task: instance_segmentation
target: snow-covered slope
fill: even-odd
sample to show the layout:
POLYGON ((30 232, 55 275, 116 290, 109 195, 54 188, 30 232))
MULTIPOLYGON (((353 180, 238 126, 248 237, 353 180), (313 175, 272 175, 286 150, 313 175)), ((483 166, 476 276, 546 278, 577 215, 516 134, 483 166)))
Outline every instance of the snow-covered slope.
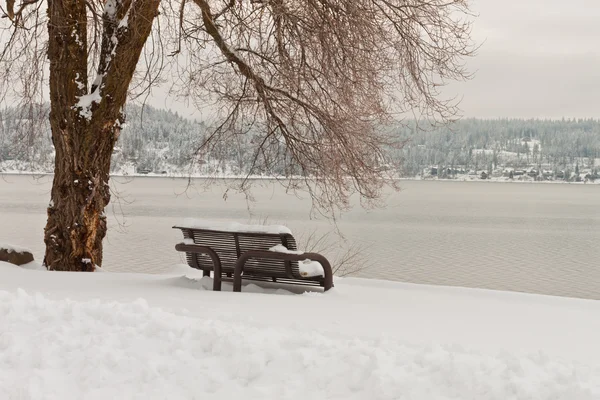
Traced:
POLYGON ((37 271, 0 263, 0 398, 9 399, 357 399, 600 399, 600 346, 596 336, 600 330, 600 302, 478 290, 424 286, 357 279, 338 279, 332 292, 298 294, 278 288, 262 289, 255 285, 246 286, 243 293, 231 293, 227 284, 224 292, 211 292, 211 280, 184 266, 174 267, 169 275, 99 273, 87 274, 37 271))

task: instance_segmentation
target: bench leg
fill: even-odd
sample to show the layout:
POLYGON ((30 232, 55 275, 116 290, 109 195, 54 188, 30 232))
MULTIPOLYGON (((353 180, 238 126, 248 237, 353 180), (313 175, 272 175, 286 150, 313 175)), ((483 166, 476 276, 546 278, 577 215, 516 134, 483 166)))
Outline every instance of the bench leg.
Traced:
POLYGON ((218 265, 214 265, 213 280, 213 291, 221 291, 221 282, 222 278, 221 273, 221 267, 220 262, 218 265))
POLYGON ((331 266, 329 262, 325 258, 321 261, 325 271, 325 277, 324 291, 327 291, 334 287, 333 280, 333 274, 331 266))
POLYGON ((323 284, 324 291, 327 291, 333 288, 333 274, 331 266, 328 260, 323 256, 319 254, 314 253, 310 253, 308 258, 312 260, 317 261, 322 265, 324 271, 323 284))
POLYGON ((242 284, 242 275, 244 266, 246 262, 250 257, 246 254, 243 254, 236 262, 234 271, 233 286, 233 291, 236 292, 241 292, 242 284))

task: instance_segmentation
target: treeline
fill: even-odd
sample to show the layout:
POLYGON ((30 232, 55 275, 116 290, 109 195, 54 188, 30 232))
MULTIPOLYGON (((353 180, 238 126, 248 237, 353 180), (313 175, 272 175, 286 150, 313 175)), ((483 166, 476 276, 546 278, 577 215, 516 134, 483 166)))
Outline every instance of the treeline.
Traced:
POLYGON ((49 107, 43 104, 39 105, 33 104, 26 109, 8 108, 0 109, 0 162, 12 161, 20 166, 20 169, 45 170, 52 168, 54 153, 51 141, 48 115, 49 107))
POLYGON ((133 164, 137 170, 156 171, 182 169, 189 165, 193 155, 207 132, 206 126, 202 123, 183 118, 176 113, 167 110, 159 109, 149 106, 142 107, 135 105, 126 107, 126 125, 122 132, 112 158, 112 172, 118 171, 125 163, 133 164))
MULTIPOLYGON (((428 168, 435 167, 441 171, 463 172, 484 170, 490 173, 506 168, 531 169, 561 171, 598 170, 597 160, 600 156, 600 121, 594 119, 532 120, 512 119, 464 119, 449 126, 433 127, 409 122, 387 128, 407 143, 402 149, 394 151, 393 157, 400 160, 398 176, 421 176, 428 168)), ((210 131, 204 123, 183 118, 174 112, 146 106, 129 105, 126 110, 127 122, 113 155, 112 171, 186 173, 193 159, 198 163, 195 172, 230 174, 245 174, 255 161, 251 133, 231 136, 227 143, 217 143, 197 157, 196 152, 210 131)), ((47 105, 33 105, 28 109, 7 108, 0 111, 0 170, 16 169, 52 172, 54 154, 50 133, 47 105)), ((284 156, 281 163, 269 164, 269 170, 260 168, 255 172, 267 174, 288 174, 291 163, 284 156)))
POLYGON ((412 123, 396 128, 397 135, 409 141, 399 153, 402 160, 402 174, 409 176, 421 174, 425 168, 432 166, 444 166, 452 169, 479 170, 492 170, 500 168, 520 168, 535 167, 539 169, 562 170, 589 168, 596 168, 596 159, 600 157, 600 121, 593 119, 531 120, 513 119, 464 119, 448 126, 435 128, 418 126, 412 123))
MULTIPOLYGON (((190 164, 194 152, 206 133, 206 126, 201 122, 192 121, 181 117, 177 113, 148 106, 142 107, 133 105, 126 108, 127 121, 113 153, 111 170, 115 172, 119 171, 126 165, 130 165, 139 170, 154 170, 183 168, 190 164)), ((4 169, 18 169, 50 172, 53 168, 54 152, 52 144, 48 115, 49 111, 48 105, 37 105, 28 110, 6 108, 0 111, 0 162, 4 169)))
MULTIPOLYGON (((290 161, 283 152, 268 163, 268 168, 256 160, 252 133, 230 135, 226 143, 211 143, 210 147, 198 151, 211 132, 204 122, 186 119, 174 112, 147 106, 129 105, 126 110, 126 122, 112 156, 111 173, 174 173, 231 174, 242 175, 248 172, 250 166, 254 166, 254 173, 280 175, 290 172, 290 161)), ((54 151, 52 145, 48 115, 49 109, 48 105, 38 105, 29 110, 7 108, 0 111, 0 172, 11 170, 49 172, 53 170, 54 151)))

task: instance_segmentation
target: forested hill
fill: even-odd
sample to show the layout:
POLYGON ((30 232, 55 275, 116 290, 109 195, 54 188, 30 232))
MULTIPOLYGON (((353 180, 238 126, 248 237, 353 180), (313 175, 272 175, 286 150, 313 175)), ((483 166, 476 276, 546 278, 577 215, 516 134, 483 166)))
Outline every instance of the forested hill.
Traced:
MULTIPOLYGON (((439 170, 438 178, 451 178, 461 174, 479 174, 483 171, 490 175, 503 175, 508 170, 536 171, 532 174, 542 179, 545 170, 546 178, 568 179, 576 172, 597 172, 600 161, 600 121, 592 119, 580 120, 464 119, 447 127, 429 128, 408 123, 389 128, 402 139, 409 139, 405 147, 394 155, 402 161, 398 176, 427 176, 439 170)), ((147 106, 143 108, 134 105, 127 107, 127 125, 123 130, 113 156, 112 172, 117 173, 188 173, 191 157, 209 131, 204 123, 183 118, 176 113, 147 106)), ((51 143, 46 106, 39 106, 26 110, 8 109, 0 110, 0 171, 26 171, 51 172, 54 153, 51 143)), ((233 175, 245 174, 252 160, 251 144, 252 135, 235 135, 235 142, 217 146, 212 153, 204 154, 193 173, 233 175)), ((264 171, 275 175, 281 171, 264 171)))
POLYGON ((464 119, 447 127, 432 129, 416 129, 414 125, 396 129, 401 138, 411 139, 401 152, 403 159, 402 174, 409 175, 423 174, 424 169, 432 166, 447 167, 451 170, 483 170, 491 172, 508 168, 517 169, 530 169, 559 171, 596 170, 600 161, 600 121, 592 119, 537 120, 505 119, 486 120, 482 119, 464 119))
MULTIPOLYGON (((186 119, 173 112, 148 106, 143 107, 131 105, 126 108, 126 123, 113 154, 112 172, 132 173, 136 170, 150 171, 167 169, 173 172, 179 169, 184 170, 189 165, 193 152, 201 142, 206 131, 205 125, 201 122, 186 119)), ((44 105, 30 110, 5 109, 0 111, 0 171, 18 170, 25 171, 52 172, 54 153, 50 133, 48 118, 48 106, 44 105)))

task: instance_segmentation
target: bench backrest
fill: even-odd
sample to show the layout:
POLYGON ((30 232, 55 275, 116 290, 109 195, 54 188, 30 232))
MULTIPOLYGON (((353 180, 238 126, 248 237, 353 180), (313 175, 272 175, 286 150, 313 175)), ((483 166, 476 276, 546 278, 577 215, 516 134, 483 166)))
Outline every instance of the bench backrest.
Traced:
MULTIPOLYGON (((184 239, 192 239, 194 244, 211 247, 219 256, 224 274, 233 272, 236 261, 244 252, 251 250, 268 250, 277 245, 282 245, 290 250, 297 250, 297 245, 293 235, 286 233, 275 234, 271 233, 239 232, 233 232, 181 227, 177 226, 183 233, 184 239)), ((267 259, 251 259, 245 265, 243 273, 292 279, 303 279, 299 271, 298 262, 267 259)), ((203 270, 213 270, 213 265, 210 256, 191 253, 186 253, 186 258, 189 266, 203 270)))

